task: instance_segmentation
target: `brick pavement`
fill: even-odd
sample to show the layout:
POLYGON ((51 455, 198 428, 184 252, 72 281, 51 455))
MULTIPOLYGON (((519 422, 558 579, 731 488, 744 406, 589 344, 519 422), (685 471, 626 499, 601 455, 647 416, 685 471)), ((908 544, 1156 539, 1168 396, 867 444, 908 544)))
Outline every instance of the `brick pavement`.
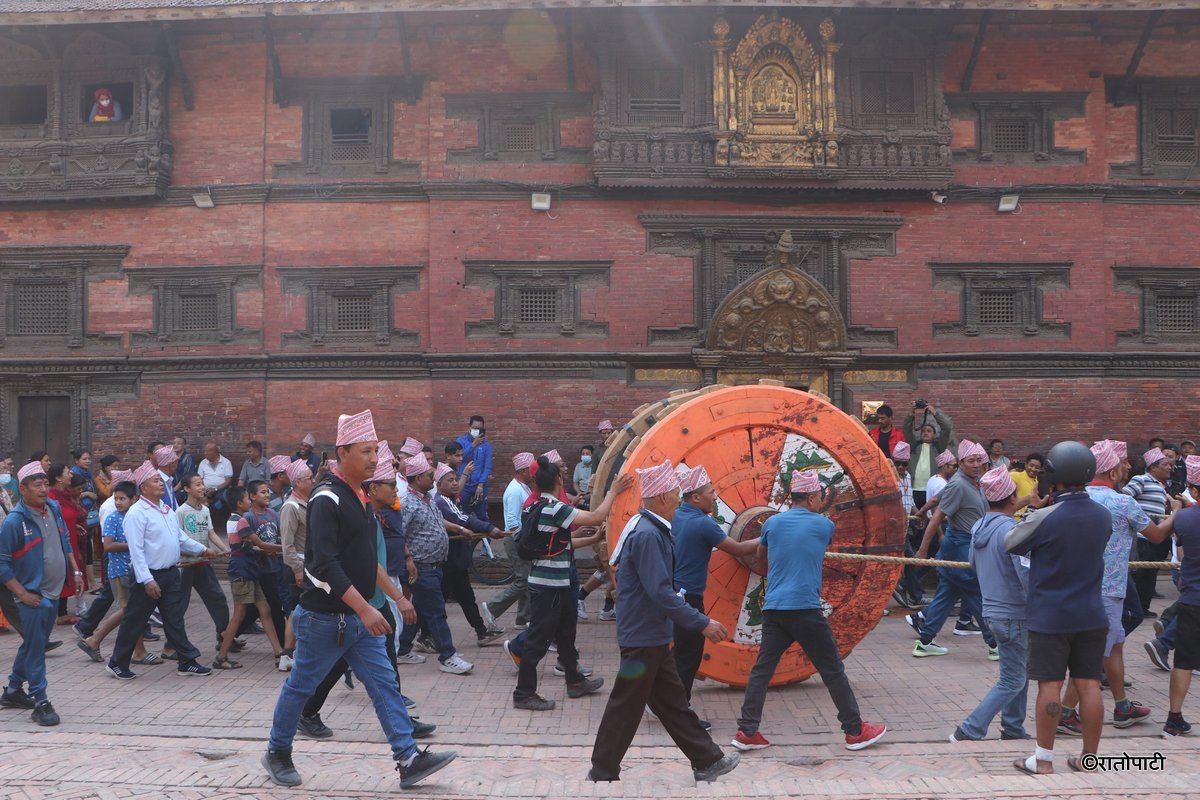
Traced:
MULTIPOLYGON (((1193 797, 1199 771, 1193 742, 1161 740, 1157 735, 1165 715, 1167 675, 1151 667, 1140 647, 1151 634, 1148 623, 1134 633, 1127 670, 1135 685, 1130 695, 1152 707, 1154 721, 1121 731, 1105 726, 1104 753, 1165 754, 1168 771, 1057 775, 1043 780, 1019 775, 1010 764, 1027 747, 997 740, 950 745, 945 738, 985 691, 996 670, 978 637, 942 637, 951 654, 917 661, 910 656, 912 638, 898 611, 883 620, 848 659, 847 666, 866 719, 888 721, 890 731, 881 746, 854 755, 841 748, 833 706, 818 679, 776 690, 769 696, 762 730, 776 746, 743 756, 742 767, 713 786, 695 786, 688 768, 657 723, 646 719, 628 756, 622 783, 594 786, 582 780, 606 694, 568 701, 561 679, 544 670, 544 694, 559 701, 560 709, 544 714, 517 711, 509 706, 515 671, 500 647, 476 648, 459 610, 449 610, 462 653, 477 666, 466 678, 439 673, 434 662, 401 668, 406 693, 418 700, 421 719, 439 724, 433 747, 458 749, 461 758, 415 794, 430 797, 625 797, 629 798, 838 796, 843 798, 1106 797, 1193 797)), ((337 737, 321 743, 297 738, 296 761, 307 782, 292 792, 270 785, 258 764, 282 673, 273 671, 265 638, 252 635, 242 670, 202 679, 177 678, 171 665, 139 668, 140 678, 128 684, 112 680, 68 643, 49 657, 51 696, 64 721, 58 729, 37 729, 23 712, 0 710, 0 798, 116 798, 171 794, 172 798, 376 797, 399 789, 386 747, 364 690, 336 687, 323 716, 337 737)), ((696 705, 714 724, 714 737, 724 745, 733 735, 742 692, 708 682, 697 684, 696 705)), ((580 647, 586 661, 610 681, 616 669, 614 624, 597 621, 580 624, 580 647)), ((0 669, 6 670, 18 643, 14 634, 0 635, 0 669)), ((202 604, 192 604, 188 630, 209 634, 202 604)), ((1184 714, 1200 718, 1199 700, 1190 699, 1184 714)), ((1060 740, 1059 753, 1074 752, 1078 739, 1060 740)), ((213 643, 205 638, 196 644, 209 654, 213 643)))

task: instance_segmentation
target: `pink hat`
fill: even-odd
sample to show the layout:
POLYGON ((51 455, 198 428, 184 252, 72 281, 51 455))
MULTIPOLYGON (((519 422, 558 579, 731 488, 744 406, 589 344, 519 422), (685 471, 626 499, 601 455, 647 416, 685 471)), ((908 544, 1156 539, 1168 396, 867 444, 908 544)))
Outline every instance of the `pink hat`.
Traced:
POLYGON ((598 425, 598 431, 602 432, 606 431, 610 431, 614 430, 614 426, 611 420, 607 419, 603 419, 598 425))
MULTIPOLYGON (((674 491, 678 491, 680 487, 679 477, 675 471, 670 460, 666 460, 659 465, 645 469, 636 470, 641 487, 641 494, 643 498, 651 498, 674 491)), ((557 456, 556 451, 550 452, 557 456)))
POLYGON ((292 459, 285 455, 277 455, 269 458, 269 470, 271 475, 282 473, 286 473, 292 459))
POLYGON ((807 494, 821 491, 822 487, 820 481, 818 473, 814 471, 804 471, 793 473, 791 484, 791 493, 796 494, 807 494))
POLYGON ((1165 453, 1159 448, 1154 448, 1143 453, 1143 460, 1146 466, 1149 467, 1166 458, 1165 453))
POLYGON ((290 481, 294 482, 307 477, 311 477, 312 473, 305 460, 300 459, 290 462, 286 469, 287 475, 290 481))
POLYGON ((338 460, 328 460, 327 465, 328 469, 333 470, 337 468, 338 464, 338 460))
POLYGON ((703 465, 700 465, 693 469, 689 469, 685 468, 680 474, 680 489, 685 494, 697 491, 712 482, 703 465))
POLYGON ((956 455, 948 448, 938 455, 936 460, 936 464, 939 468, 956 461, 956 455))
POLYGON ((1119 459, 1126 460, 1128 456, 1128 452, 1127 443, 1115 440, 1109 440, 1113 444, 1115 452, 1117 453, 1119 459))
POLYGON ((1115 449, 1114 444, 1111 440, 1103 440, 1093 445, 1090 449, 1094 456, 1096 461, 1096 465, 1095 472, 1097 476, 1104 474, 1116 468, 1119 464, 1120 460, 1115 449))
POLYGON ((153 459, 159 469, 164 468, 179 461, 178 456, 174 451, 173 447, 169 445, 165 445, 154 450, 153 455, 153 459))
POLYGON ((563 460, 561 456, 555 448, 543 454, 543 456, 547 458, 551 464, 562 464, 563 460))
POLYGON ((906 442, 900 442, 895 445, 892 452, 892 459, 895 461, 909 461, 911 454, 911 448, 906 442))
POLYGON ((1190 455, 1185 458, 1185 463, 1187 474, 1187 482, 1192 485, 1200 485, 1200 456, 1194 455, 1190 455))
POLYGON ((118 484, 124 482, 132 482, 134 479, 134 473, 129 470, 113 470, 110 474, 110 485, 114 487, 118 484))
POLYGON ((32 461, 20 468, 17 476, 19 484, 29 478, 40 475, 47 478, 46 471, 42 465, 41 461, 32 461))
POLYGON ((405 464, 405 474, 407 478, 411 478, 419 476, 425 473, 430 472, 433 468, 426 457, 421 451, 410 457, 405 464))
POLYGON ((397 474, 393 463, 394 458, 386 440, 380 440, 378 448, 377 468, 368 482, 394 482, 397 478, 397 474))
POLYGON ((302 440, 302 444, 308 445, 310 447, 315 447, 316 441, 312 433, 307 433, 302 440))
POLYGON ((980 479, 980 486, 989 502, 999 502, 1011 496, 1017 491, 1015 482, 1005 467, 999 467, 986 472, 980 479))
POLYGON ((519 471, 533 467, 536 462, 536 458, 533 453, 527 452, 520 452, 513 456, 513 464, 514 470, 519 471))
POLYGON ((365 442, 379 441, 375 430, 372 413, 369 409, 354 415, 339 415, 335 446, 340 447, 365 442))
POLYGON ((158 476, 157 468, 147 459, 138 467, 133 472, 133 482, 140 488, 142 484, 154 477, 158 476))
POLYGON ((422 453, 424 445, 413 437, 407 437, 405 441, 399 450, 400 453, 409 456, 414 456, 422 453))
POLYGON ((989 458, 983 446, 963 438, 959 445, 958 452, 958 460, 962 461, 973 456, 982 458, 984 462, 988 462, 989 458))
POLYGON ((435 484, 448 474, 453 474, 454 470, 447 464, 443 463, 439 463, 435 469, 434 475, 435 484))

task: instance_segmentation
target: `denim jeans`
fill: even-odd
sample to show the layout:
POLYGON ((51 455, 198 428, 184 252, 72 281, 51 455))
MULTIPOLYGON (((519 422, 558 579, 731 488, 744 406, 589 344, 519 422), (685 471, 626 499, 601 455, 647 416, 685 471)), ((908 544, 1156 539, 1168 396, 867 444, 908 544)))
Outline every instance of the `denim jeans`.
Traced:
POLYGON ((1170 651, 1175 649, 1175 645, 1178 617, 1174 615, 1165 626, 1162 634, 1156 638, 1163 645, 1170 651))
POLYGON ((302 708, 340 658, 344 659, 365 687, 396 760, 403 760, 417 750, 412 735, 412 721, 404 705, 397 681, 394 663, 389 665, 383 637, 371 635, 355 613, 337 614, 313 612, 300 605, 293 615, 293 626, 297 639, 294 665, 283 686, 275 708, 268 745, 270 750, 291 750, 302 708), (340 645, 338 631, 344 625, 340 645))
POLYGON ((1001 728, 1004 733, 1015 736, 1023 736, 1027 705, 1028 677, 1027 673, 1028 635, 1025 620, 1002 619, 988 617, 986 621, 999 649, 999 677, 997 682, 960 726, 963 733, 972 740, 980 740, 986 738, 989 725, 997 714, 1001 714, 1001 728))
MULTIPOLYGON (((920 639, 925 644, 932 642, 952 612, 956 602, 960 604, 962 613, 980 622, 984 638, 990 647, 996 647, 996 642, 982 617, 982 597, 976 572, 972 569, 955 569, 938 567, 939 583, 932 602, 924 611, 924 622, 921 628, 920 639)), ((947 526, 937 556, 938 560, 968 562, 971 538, 969 533, 947 526)))
POLYGON ((12 691, 20 690, 23 684, 28 683, 28 694, 37 704, 47 699, 46 691, 47 683, 45 660, 46 643, 56 621, 58 604, 56 600, 50 600, 43 597, 37 609, 18 601, 17 608, 23 632, 22 642, 17 651, 8 680, 8 688, 12 691))
MULTIPOLYGON (((444 662, 454 655, 456 651, 447 619, 444 597, 441 586, 442 571, 439 565, 424 563, 417 563, 418 577, 411 585, 412 596, 411 600, 416 609, 419 619, 428 629, 438 651, 439 661, 444 662)), ((417 626, 406 625, 397 644, 397 650, 400 655, 409 653, 418 630, 417 626)))

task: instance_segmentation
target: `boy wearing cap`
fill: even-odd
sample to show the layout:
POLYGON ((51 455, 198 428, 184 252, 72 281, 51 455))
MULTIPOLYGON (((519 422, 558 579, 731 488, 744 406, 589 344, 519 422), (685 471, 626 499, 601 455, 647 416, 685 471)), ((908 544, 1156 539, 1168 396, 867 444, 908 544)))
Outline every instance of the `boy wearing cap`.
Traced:
POLYGON ((1019 504, 1017 485, 1006 468, 998 467, 985 473, 980 482, 990 509, 972 528, 969 561, 976 571, 981 589, 984 619, 996 640, 999 653, 999 679, 973 712, 950 735, 950 742, 985 739, 991 722, 997 714, 1001 714, 1001 739, 1030 739, 1024 727, 1027 703, 1027 670, 1028 636, 1025 622, 1029 564, 1027 558, 1010 555, 1004 548, 1004 537, 1016 523, 1014 515, 1019 504))
POLYGON ((57 615, 58 599, 70 571, 77 592, 82 592, 82 577, 71 550, 66 524, 57 503, 49 498, 49 480, 42 463, 35 460, 22 467, 17 476, 20 500, 0 525, 0 580, 16 599, 23 634, 6 687, 0 698, 0 707, 32 710, 31 719, 41 726, 56 726, 60 720, 48 698, 45 659, 46 644, 57 615))
POLYGON ((760 650, 748 681, 733 746, 741 750, 763 749, 771 743, 758 731, 768 685, 784 652, 793 644, 798 643, 820 674, 837 709, 847 749, 858 751, 879 741, 886 732, 886 724, 873 725, 862 720, 857 702, 843 665, 834 636, 823 611, 820 594, 825 553, 833 539, 834 522, 819 513, 824 492, 816 472, 807 471, 793 474, 790 509, 767 520, 758 539, 757 556, 760 569, 765 565, 767 574, 760 650))

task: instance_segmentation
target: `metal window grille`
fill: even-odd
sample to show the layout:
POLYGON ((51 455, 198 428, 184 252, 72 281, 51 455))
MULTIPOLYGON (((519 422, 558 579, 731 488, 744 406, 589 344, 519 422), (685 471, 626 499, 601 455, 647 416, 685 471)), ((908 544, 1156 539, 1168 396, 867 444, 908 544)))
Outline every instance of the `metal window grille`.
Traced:
POLYGON ((181 294, 178 299, 178 330, 195 332, 204 331, 213 331, 219 329, 218 299, 216 293, 206 293, 202 294, 181 294))
POLYGON ((519 292, 518 299, 518 322, 529 324, 537 324, 554 323, 558 321, 559 299, 559 292, 551 289, 524 289, 519 292))
POLYGON ((1030 123, 1023 120, 997 120, 992 122, 991 139, 993 152, 1032 152, 1033 148, 1030 123))
POLYGON ((11 333, 23 335, 61 335, 69 333, 69 306, 70 294, 68 285, 64 282, 25 282, 16 284, 14 294, 15 313, 13 317, 13 329, 11 333))
POLYGON ((537 150, 537 139, 535 126, 531 123, 510 123, 503 126, 502 136, 503 140, 503 150, 510 152, 527 152, 537 150))
POLYGON ((334 314, 332 330, 336 332, 358 332, 372 330, 372 298, 367 295, 338 295, 333 298, 334 314))
POLYGON ((1157 296, 1155 300, 1157 321, 1157 328, 1158 332, 1181 333, 1190 333, 1195 332, 1195 298, 1191 296, 1157 296))
POLYGON ((877 72, 865 71, 860 74, 860 108, 863 114, 914 114, 916 110, 914 75, 910 72, 877 72))
POLYGON ((984 325, 1013 325, 1017 324, 1016 298, 1014 292, 1002 291, 983 291, 978 293, 979 324, 984 325))
POLYGON ((630 69, 628 76, 629 110, 636 112, 676 112, 682 110, 682 71, 677 69, 630 69))
POLYGON ((1200 148, 1197 140, 1198 116, 1198 109, 1168 108, 1160 108, 1155 110, 1153 117, 1154 152, 1157 163, 1167 165, 1196 165, 1200 148))
POLYGON ((372 148, 371 138, 372 130, 372 110, 368 108, 352 108, 348 109, 333 109, 330 113, 330 160, 342 162, 362 162, 371 160, 372 148))

